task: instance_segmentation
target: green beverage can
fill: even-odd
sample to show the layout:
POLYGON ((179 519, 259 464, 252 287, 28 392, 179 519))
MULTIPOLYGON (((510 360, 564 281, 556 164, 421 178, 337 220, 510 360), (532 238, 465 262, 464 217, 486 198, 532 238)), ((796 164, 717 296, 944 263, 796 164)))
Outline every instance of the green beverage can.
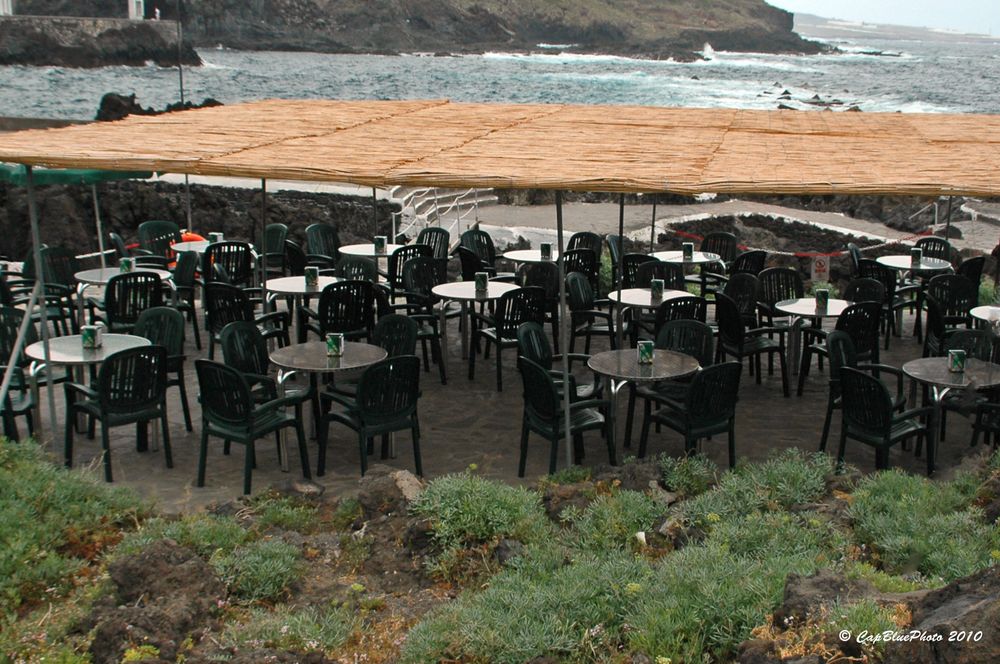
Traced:
POLYGON ((684 261, 690 261, 693 259, 694 247, 693 243, 689 242, 682 243, 682 257, 684 261))
POLYGON ((374 252, 377 254, 382 254, 386 253, 387 243, 387 236, 375 236, 374 241, 374 252))
POLYGON ((910 250, 911 265, 915 266, 920 264, 922 260, 922 249, 915 247, 910 250))
POLYGON ((134 269, 134 259, 130 257, 124 257, 119 260, 119 269, 120 273, 131 273, 134 269))
POLYGON ((541 260, 546 261, 551 260, 552 254, 552 247, 551 243, 544 242, 539 244, 541 260))
POLYGON ((484 272, 476 272, 474 276, 474 283, 475 291, 480 292, 486 292, 488 289, 488 273, 484 272))
POLYGON ((653 363, 653 359, 654 345, 653 341, 645 340, 638 342, 637 350, 638 354, 638 363, 641 365, 648 365, 653 363))
POLYGON ((664 281, 661 279, 652 279, 650 283, 651 296, 653 300, 658 300, 662 299, 664 290, 664 281))
POLYGON ((328 333, 326 336, 326 340, 327 356, 332 357, 339 357, 343 355, 344 343, 344 335, 341 333, 328 333))
POLYGON ((315 266, 307 266, 304 273, 305 281, 306 288, 316 288, 318 285, 319 268, 315 266))
POLYGON ((948 367, 950 372, 956 373, 960 373, 964 372, 966 359, 966 352, 963 350, 957 349, 959 350, 950 350, 948 353, 948 367))
POLYGON ((827 309, 829 302, 829 289, 816 289, 815 292, 816 308, 820 311, 824 311, 827 309))
POLYGON ((101 347, 102 343, 102 329, 100 326, 88 325, 80 327, 82 346, 85 350, 93 350, 101 347))

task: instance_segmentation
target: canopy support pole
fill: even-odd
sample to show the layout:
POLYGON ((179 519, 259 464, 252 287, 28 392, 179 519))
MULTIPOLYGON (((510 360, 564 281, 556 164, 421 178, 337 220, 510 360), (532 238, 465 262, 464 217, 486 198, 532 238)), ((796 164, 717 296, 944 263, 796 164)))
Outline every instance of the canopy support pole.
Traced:
MULTIPOLYGON (((25 310, 25 314, 19 327, 17 336, 13 345, 11 355, 7 360, 7 364, 0 387, 0 403, 6 404, 13 376, 18 366, 17 360, 22 352, 28 329, 31 324, 31 318, 37 302, 39 289, 37 281, 33 288, 25 310)), ((34 427, 41 432, 41 422, 36 422, 34 427)), ((38 407, 36 403, 36 412, 38 407)), ((10 418, 13 419, 13 413, 10 418)))
MULTIPOLYGON (((33 247, 33 256, 35 265, 36 281, 35 288, 41 301, 41 334, 43 345, 43 357, 45 368, 49 378, 48 397, 50 424, 54 429, 56 423, 56 413, 52 369, 50 351, 50 333, 48 325, 48 305, 46 296, 45 277, 45 270, 42 261, 40 232, 34 185, 33 171, 32 166, 26 165, 29 214, 33 247)), ((30 309, 25 315, 30 319, 30 309)))
POLYGON ((656 235, 655 225, 656 221, 657 197, 654 193, 652 197, 653 199, 650 232, 650 238, 649 251, 651 254, 654 250, 656 235))
POLYGON ((945 237, 946 240, 950 240, 950 227, 952 218, 953 200, 953 196, 948 196, 948 203, 946 220, 945 237))
MULTIPOLYGON (((568 351, 570 344, 570 327, 568 315, 566 287, 566 278, 564 258, 564 243, 562 197, 562 190, 556 190, 555 194, 557 229, 558 259, 559 274, 560 326, 561 345, 563 349, 562 362, 563 385, 568 387, 570 383, 570 378, 568 351)), ((573 452, 572 437, 570 431, 571 413, 570 406, 571 402, 569 389, 563 389, 564 427, 567 467, 572 467, 574 458, 573 452)))
MULTIPOLYGON (((624 243, 624 224, 625 194, 621 193, 619 200, 619 222, 618 226, 619 248, 616 268, 618 277, 618 300, 621 301, 621 292, 623 288, 624 275, 623 271, 624 243)), ((624 335, 623 326, 619 324, 616 331, 616 347, 621 350, 624 346, 624 335)))
MULTIPOLYGON (((373 237, 378 235, 377 204, 377 192, 375 187, 372 187, 372 211, 373 237)), ((393 237, 389 239, 389 244, 395 244, 397 238, 393 237)))
POLYGON ((99 250, 100 254, 100 261, 102 269, 106 268, 106 264, 105 249, 103 239, 103 232, 102 221, 100 213, 97 187, 95 182, 92 186, 92 193, 95 217, 99 250))
POLYGON ((266 234, 267 218, 266 220, 267 208, 267 179, 262 177, 261 182, 261 251, 261 272, 260 281, 263 312, 268 310, 267 301, 268 301, 266 289, 267 274, 267 255, 268 251, 266 234))

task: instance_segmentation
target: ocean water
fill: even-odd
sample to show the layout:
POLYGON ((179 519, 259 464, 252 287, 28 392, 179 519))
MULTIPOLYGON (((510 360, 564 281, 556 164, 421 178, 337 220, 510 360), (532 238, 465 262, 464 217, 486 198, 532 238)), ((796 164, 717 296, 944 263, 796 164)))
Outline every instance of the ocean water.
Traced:
MULTIPOLYGON (((198 101, 210 96, 226 103, 268 98, 325 98, 358 99, 445 98, 460 101, 624 104, 775 109, 784 90, 791 92, 790 107, 810 108, 805 102, 816 95, 825 100, 838 100, 870 112, 951 112, 1000 113, 1000 46, 980 43, 860 40, 836 43, 845 52, 837 55, 797 56, 715 52, 709 60, 687 63, 551 53, 524 55, 497 53, 452 57, 411 55, 396 57, 202 49, 203 66, 184 69, 186 99, 198 101), (894 52, 894 57, 867 54, 872 51, 894 52)), ((159 108, 179 100, 177 69, 150 67, 112 67, 84 70, 53 67, 0 66, 0 115, 78 119, 92 119, 104 92, 135 93, 141 105, 159 108)))

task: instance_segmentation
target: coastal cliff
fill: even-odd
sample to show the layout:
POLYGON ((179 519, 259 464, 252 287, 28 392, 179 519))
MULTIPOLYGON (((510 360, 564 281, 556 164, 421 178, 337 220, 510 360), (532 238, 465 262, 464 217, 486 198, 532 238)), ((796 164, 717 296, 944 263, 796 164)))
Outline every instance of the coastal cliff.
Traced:
MULTIPOLYGON (((820 44, 803 39, 793 32, 793 16, 760 0, 268 0, 181 0, 180 16, 186 36, 197 46, 222 46, 240 49, 361 53, 523 51, 537 50, 543 42, 570 52, 603 53, 655 58, 694 59, 707 42, 715 49, 783 53, 815 53, 825 48, 820 44)), ((120 2, 109 0, 19 0, 17 12, 104 16, 113 15, 120 2)), ((159 8, 163 19, 177 19, 175 1, 146 2, 147 13, 159 8)))

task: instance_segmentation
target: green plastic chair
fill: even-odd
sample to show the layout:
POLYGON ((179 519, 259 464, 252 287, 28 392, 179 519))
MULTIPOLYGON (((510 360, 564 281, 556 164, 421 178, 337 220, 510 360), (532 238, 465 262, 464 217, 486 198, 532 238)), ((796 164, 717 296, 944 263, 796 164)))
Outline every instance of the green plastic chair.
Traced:
POLYGON ((171 260, 175 257, 171 247, 182 240, 179 226, 174 222, 163 220, 152 220, 141 223, 138 228, 138 237, 140 249, 149 255, 161 257, 171 260))
POLYGON ((409 429, 412 436, 416 474, 422 477, 422 466, 419 443, 420 433, 417 409, 419 396, 420 361, 414 354, 388 358, 367 368, 359 380, 355 397, 348 398, 337 395, 329 395, 330 400, 343 406, 343 412, 330 412, 323 417, 319 437, 319 457, 317 475, 322 476, 325 472, 326 452, 330 422, 336 422, 346 425, 357 433, 362 477, 366 472, 370 441, 377 435, 382 435, 382 459, 388 458, 389 433, 409 429))
MULTIPOLYGON (((561 368, 562 354, 555 355, 541 324, 534 322, 527 322, 518 326, 517 337, 519 357, 525 357, 546 369, 552 374, 561 398, 563 374, 561 368)), ((582 383, 571 373, 570 378, 572 400, 582 400, 601 397, 601 380, 595 373, 592 382, 582 383)), ((570 353, 566 355, 571 372, 575 361, 584 364, 591 358, 588 354, 570 353)))
POLYGON ((311 479, 308 457, 303 426, 300 418, 286 413, 284 409, 288 406, 294 406, 299 400, 297 396, 276 399, 257 405, 246 380, 238 370, 210 360, 196 360, 196 369, 199 383, 203 422, 200 446, 197 482, 198 487, 204 487, 208 440, 211 436, 246 445, 243 494, 251 494, 252 471, 255 465, 255 440, 273 433, 280 446, 280 431, 288 426, 296 429, 303 477, 311 479))
POLYGON ((196 297, 195 290, 198 284, 197 275, 200 258, 196 252, 182 252, 178 254, 172 278, 176 294, 176 301, 175 308, 187 316, 191 324, 197 349, 202 350, 197 314, 196 297))
POLYGON ((167 374, 166 387, 178 387, 186 431, 193 431, 185 383, 184 370, 185 359, 184 344, 185 339, 183 314, 170 307, 155 307, 142 312, 135 325, 134 334, 147 338, 154 344, 166 348, 168 354, 166 370, 167 374))
POLYGON ((107 357, 99 368, 95 389, 73 382, 67 382, 64 386, 67 407, 64 448, 66 467, 72 467, 75 415, 82 414, 100 422, 105 478, 107 482, 112 482, 111 452, 108 433, 111 428, 131 424, 138 424, 137 439, 140 449, 144 448, 146 423, 157 419, 161 422, 164 454, 167 468, 173 468, 165 395, 168 358, 167 349, 161 346, 154 345, 124 350, 107 357))
POLYGON ((307 252, 307 264, 325 268, 334 268, 337 263, 340 244, 336 228, 324 223, 315 223, 306 228, 307 252))

